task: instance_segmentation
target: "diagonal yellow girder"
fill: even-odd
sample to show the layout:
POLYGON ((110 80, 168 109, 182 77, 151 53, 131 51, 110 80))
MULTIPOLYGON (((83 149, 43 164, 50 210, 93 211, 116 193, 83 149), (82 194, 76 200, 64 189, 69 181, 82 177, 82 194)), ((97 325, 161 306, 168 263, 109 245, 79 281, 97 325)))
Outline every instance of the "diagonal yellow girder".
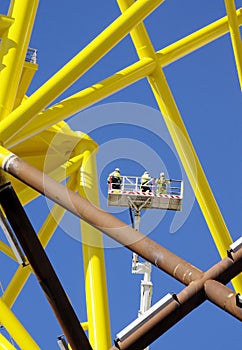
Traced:
POLYGON ((139 23, 149 14, 165 0, 137 0, 125 13, 121 15, 100 34, 78 54, 36 91, 31 96, 25 103, 21 105, 3 120, 0 125, 1 129, 0 142, 4 143, 11 139, 30 122, 33 118, 56 98, 90 68, 113 47, 122 39, 126 36, 133 27, 139 23))
POLYGON ((1 66, 0 75, 1 84, 0 95, 0 120, 6 118, 13 108, 24 64, 26 54, 33 26, 38 5, 38 0, 15 0, 14 4, 10 8, 9 16, 15 19, 13 23, 3 35, 2 40, 0 54, 0 62, 1 66))
MULTIPOLYGON (((144 57, 137 62, 125 68, 111 76, 77 93, 41 112, 23 129, 12 139, 4 143, 8 147, 34 135, 39 132, 48 128, 58 122, 65 119, 83 109, 88 107, 101 100, 151 74, 155 67, 155 61, 149 57, 144 57)), ((168 65, 224 35, 229 32, 228 21, 228 17, 226 16, 193 33, 162 49, 157 51, 156 55, 162 67, 168 65)), ((238 19, 239 25, 242 25, 242 8, 236 12, 238 19)))
POLYGON ((237 69, 241 90, 242 90, 242 44, 239 26, 239 22, 236 13, 236 9, 235 5, 234 0, 224 0, 228 17, 229 30, 230 32, 231 40, 235 58, 237 69))
MULTIPOLYGON (((239 26, 242 22, 242 10, 235 10, 233 1, 225 0, 227 12, 227 16, 176 42, 157 52, 154 51, 152 44, 141 21, 164 0, 118 0, 123 14, 116 20, 65 66, 15 110, 16 96, 24 62, 24 58, 27 48, 38 2, 37 0, 16 0, 11 3, 10 16, 0 16, 0 34, 3 38, 0 56, 1 62, 5 68, 0 74, 1 87, 0 96, 0 139, 7 147, 11 147, 33 164, 42 162, 40 167, 44 168, 44 160, 51 141, 49 128, 60 121, 142 78, 147 77, 184 167, 204 216, 221 256, 225 256, 228 245, 232 243, 230 236, 179 112, 161 67, 169 64, 230 31, 239 78, 241 84, 241 40, 239 34, 239 26), (56 98, 135 27, 131 32, 140 60, 110 77, 44 110, 56 98), (39 136, 41 147, 47 146, 45 150, 39 149, 37 153, 31 152, 39 136), (11 39, 17 45, 8 46, 11 39), (47 133, 41 133, 48 128, 47 133)), ((85 325, 95 349, 106 349, 110 343, 109 321, 104 260, 101 236, 96 237, 95 229, 89 227, 86 223, 82 223, 83 239, 89 241, 91 231, 95 237, 94 241, 101 248, 93 247, 92 244, 83 245, 83 253, 86 282, 86 297, 88 313, 88 321, 85 325), (102 300, 102 304, 98 305, 98 300, 102 300), (97 288, 103 283, 102 288, 97 288)), ((23 349, 39 349, 16 319, 8 308, 17 297, 31 272, 31 268, 27 266, 18 269, 0 301, 0 310, 5 323, 21 344, 23 349)), ((94 203, 98 206, 97 189, 97 180, 95 175, 93 181, 94 194, 82 183, 79 170, 80 164, 84 160, 82 170, 87 171, 88 176, 96 170, 93 162, 89 163, 90 144, 78 155, 73 156, 67 168, 52 169, 51 175, 61 181, 63 177, 62 169, 66 172, 67 177, 75 171, 79 193, 90 196, 94 203)), ((48 217, 40 230, 39 237, 45 248, 63 214, 62 209, 56 213, 58 220, 48 217)), ((242 291, 241 275, 232 281, 236 290, 242 291)), ((0 249, 13 259, 11 251, 1 242, 0 249)), ((29 196, 28 189, 24 188, 21 193, 25 199, 29 196)), ((65 128, 63 136, 71 136, 65 128)), ((6 341, 0 337, 0 344, 6 341)), ((6 343, 6 347, 12 350, 11 346, 6 343)))
POLYGON ((36 343, 32 338, 14 314, 7 306, 2 299, 1 297, 0 300, 0 322, 11 335, 15 341, 22 350, 40 350, 39 346, 36 343))
MULTIPOLYGON (((156 68, 152 74, 148 77, 149 82, 175 146, 200 207, 221 257, 223 258, 227 255, 227 251, 232 241, 224 220, 212 192, 197 155, 178 109, 158 60, 147 32, 143 24, 139 24, 135 29, 131 31, 131 36, 138 54, 141 59, 144 57, 150 57, 156 60, 156 68)), ((126 11, 127 8, 132 5, 133 0, 117 0, 122 11, 126 11)), ((242 291, 242 273, 232 281, 237 291, 242 291)))
POLYGON ((3 350, 16 350, 16 348, 3 336, 0 332, 0 348, 3 350))

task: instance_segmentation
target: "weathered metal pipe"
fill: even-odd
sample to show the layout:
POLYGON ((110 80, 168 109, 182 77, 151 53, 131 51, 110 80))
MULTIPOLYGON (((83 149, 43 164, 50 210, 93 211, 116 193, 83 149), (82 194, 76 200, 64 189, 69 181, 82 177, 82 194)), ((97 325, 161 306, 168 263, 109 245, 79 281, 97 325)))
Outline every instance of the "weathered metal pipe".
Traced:
MULTIPOLYGON (((208 270, 200 279, 193 281, 178 294, 176 296, 173 301, 146 322, 125 339, 122 342, 117 340, 115 345, 110 350, 120 349, 121 350, 142 350, 158 338, 190 312, 201 304, 206 300, 206 295, 204 289, 204 285, 211 279, 215 279, 219 280, 224 279, 224 275, 235 277, 237 273, 242 271, 242 247, 237 252, 233 254, 233 259, 225 258, 208 270)), ((240 311, 234 310, 232 306, 224 310, 228 312, 237 318, 240 311)))
POLYGON ((237 293, 233 291, 229 288, 225 286, 217 281, 213 280, 209 280, 205 282, 204 287, 205 292, 208 300, 238 319, 238 320, 242 321, 242 307, 238 307, 236 300, 237 293))
POLYGON ((106 234, 129 249, 153 264, 186 285, 202 276, 202 271, 187 262, 142 234, 108 213, 97 207, 90 202, 51 178, 42 172, 27 163, 15 155, 9 152, 7 156, 2 162, 2 168, 7 172, 60 205, 88 223, 106 234))
POLYGON ((34 272, 63 330, 73 350, 90 350, 92 349, 86 336, 63 288, 35 232, 23 208, 10 183, 4 183, 0 189, 0 203, 14 232, 19 241, 34 272))
POLYGON ((120 349, 142 349, 153 341, 192 310, 199 305, 206 299, 206 295, 204 291, 204 283, 210 279, 215 279, 223 283, 227 283, 240 272, 242 271, 242 248, 224 259, 210 269, 205 273, 190 264, 124 223, 113 216, 105 212, 88 201, 67 188, 13 154, 9 154, 2 163, 2 168, 15 177, 62 206, 77 216, 105 233, 114 239, 178 280, 188 286, 182 292, 178 294, 177 299, 164 309, 158 313, 155 317, 148 321, 139 329, 126 339, 120 344, 120 349))

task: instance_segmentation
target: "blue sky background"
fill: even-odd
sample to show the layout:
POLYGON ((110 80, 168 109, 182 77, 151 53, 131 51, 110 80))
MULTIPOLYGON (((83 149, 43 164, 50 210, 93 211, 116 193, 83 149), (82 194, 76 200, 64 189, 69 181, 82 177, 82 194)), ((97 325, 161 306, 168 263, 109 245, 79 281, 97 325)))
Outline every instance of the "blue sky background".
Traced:
MULTIPOLYGON (((73 116, 69 121, 71 128, 89 133, 100 146, 97 158, 101 207, 130 224, 129 211, 106 207, 106 177, 118 165, 122 174, 139 176, 147 168, 155 178, 163 167, 172 178, 182 178, 185 183, 184 211, 178 214, 156 210, 143 213, 140 227, 140 231, 202 270, 206 269, 221 260, 200 209, 194 197, 161 117, 154 97, 147 81, 143 80, 109 97, 92 108, 73 116)), ((241 156, 241 93, 229 34, 226 35, 164 68, 165 75, 203 168, 233 240, 241 237, 241 191, 240 180, 242 175, 241 156)), ((36 90, 112 22, 120 13, 117 3, 111 0, 82 2, 78 0, 60 1, 41 0, 39 6, 30 46, 37 49, 39 68, 28 91, 29 95, 36 90)), ((171 350, 184 349, 190 350, 239 348, 241 343, 241 323, 209 302, 205 302, 150 346, 152 350, 164 348, 171 350)), ((224 0, 182 0, 167 0, 145 20, 146 28, 157 51, 226 15, 224 0)), ((139 307, 141 275, 131 275, 131 252, 105 238, 105 250, 112 338, 136 317, 139 307)), ((81 246, 78 236, 74 237, 68 230, 70 223, 76 228, 77 219, 67 216, 51 240, 46 251, 81 321, 86 321, 81 246)), ((58 349, 56 339, 62 332, 35 277, 31 276, 12 309, 42 349, 51 350, 58 349)), ((131 41, 128 36, 57 99, 65 98, 111 75, 137 60, 137 56, 131 41)), ((168 293, 182 291, 183 285, 154 267, 152 271, 153 293, 153 304, 168 293)), ((40 198, 25 207, 34 228, 39 229, 48 211, 48 202, 40 198)), ((2 254, 0 260, 2 266, 0 280, 5 289, 17 265, 2 254)), ((2 0, 0 4, 0 13, 6 13, 10 1, 2 0)), ((242 0, 236 0, 236 8, 242 7, 242 0)))

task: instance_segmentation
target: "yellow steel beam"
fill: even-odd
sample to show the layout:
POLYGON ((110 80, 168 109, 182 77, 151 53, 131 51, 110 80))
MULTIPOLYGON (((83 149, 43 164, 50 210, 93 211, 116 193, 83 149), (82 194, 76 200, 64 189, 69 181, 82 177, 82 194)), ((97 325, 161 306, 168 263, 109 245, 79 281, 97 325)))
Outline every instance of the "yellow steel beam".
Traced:
POLYGON ((81 325, 84 331, 88 330, 88 322, 82 322, 81 325))
POLYGON ((0 332, 0 349, 3 350, 16 350, 16 348, 3 336, 0 332))
MULTIPOLYGON (((128 34, 131 29, 139 23, 165 0, 138 0, 126 11, 121 15, 100 34, 78 54, 36 91, 32 94, 28 100, 17 108, 6 118, 0 123, 1 133, 1 137, 0 142, 4 143, 15 136, 19 131, 25 128, 26 123, 30 122, 33 118, 56 98, 85 72, 91 67, 124 37, 128 34)), ((23 0, 17 0, 21 2, 23 0)))
POLYGON ((25 265, 27 266, 20 265, 9 283, 2 296, 2 300, 4 301, 7 306, 11 307, 14 303, 19 294, 26 282, 29 276, 32 271, 30 265, 25 265))
POLYGON ((7 306, 2 299, 1 297, 0 300, 0 322, 5 328, 18 345, 21 349, 22 350, 40 350, 39 346, 36 343, 13 313, 7 306))
POLYGON ((1 38, 8 28, 14 23, 14 19, 8 16, 1 14, 0 15, 0 38, 1 38))
POLYGON ((79 154, 75 156, 74 156, 68 160, 65 164, 61 165, 58 169, 56 169, 48 174, 51 177, 55 179, 57 180, 55 181, 61 182, 65 179, 72 175, 80 169, 81 164, 83 160, 83 154, 79 154))
MULTIPOLYGON (((60 122, 51 128, 22 142, 11 149, 28 162, 53 177, 60 182, 73 174, 80 166, 82 159, 82 155, 72 156, 72 152, 76 145, 80 140, 80 134, 70 129, 70 127, 64 122, 60 122)), ((38 192, 33 190, 28 186, 16 180, 9 176, 9 178, 22 204, 24 205, 39 196, 38 192)))
POLYGON ((0 77, 1 86, 0 93, 0 120, 4 119, 12 111, 14 104, 19 82, 21 77, 22 71, 27 50, 38 5, 38 0, 16 0, 11 3, 9 16, 14 17, 14 22, 3 35, 1 44, 0 59, 1 66, 0 77))
MULTIPOLYGON (((28 265, 24 267, 21 264, 18 268, 15 274, 8 285, 2 296, 2 298, 6 304, 10 307, 13 305, 16 299, 21 291, 27 280, 29 276, 32 271, 31 267, 28 265)), ((42 226, 39 231, 38 236, 43 247, 46 247, 53 234, 60 222, 65 212, 65 209, 55 204, 51 210, 42 226)), ((73 189, 76 184, 75 178, 74 176, 68 181, 67 186, 73 189)))
MULTIPOLYGON (((75 113, 85 108, 90 106, 108 96, 109 96, 122 89, 151 74, 155 67, 155 61, 148 57, 146 57, 118 72, 104 80, 97 83, 75 94, 44 111, 38 114, 35 119, 31 122, 15 136, 14 140, 4 143, 7 147, 11 146, 13 142, 17 143, 24 139, 28 138, 75 113)), ((228 17, 226 16, 199 30, 158 51, 156 54, 160 64, 163 67, 174 62, 179 59, 229 32, 228 21, 228 17)), ((242 9, 238 9, 237 14, 239 24, 242 25, 242 9)))
MULTIPOLYGON (((102 234, 102 233, 82 220, 81 219, 82 237, 82 244, 84 267, 86 294, 86 298, 88 325, 89 339, 93 349, 101 349, 106 350, 111 347, 111 335, 109 313, 106 278, 102 234)), ((95 158, 97 145, 93 141, 93 148, 85 149, 79 149, 80 153, 84 154, 84 158, 80 174, 80 183, 79 192, 82 197, 86 198, 99 207, 97 179, 96 162, 95 158)))
POLYGON ((225 0, 226 11, 227 11, 229 27, 232 45, 234 53, 235 59, 241 89, 242 91, 242 45, 240 32, 238 19, 236 13, 236 9, 235 4, 233 0, 225 0))
POLYGON ((18 107, 25 99, 25 94, 27 91, 32 80, 34 75, 38 68, 38 65, 35 63, 29 62, 25 62, 23 68, 19 84, 14 105, 14 109, 18 107))
MULTIPOLYGON (((229 32, 229 28, 228 17, 226 16, 212 23, 193 33, 162 49, 157 52, 157 56, 159 60, 161 66, 163 67, 183 57, 213 41, 217 39, 225 34, 229 32)), ((242 7, 236 11, 238 23, 241 27, 242 23, 242 7)))
POLYGON ((60 102, 46 110, 38 114, 34 120, 27 125, 24 129, 20 130, 14 138, 4 144, 9 148, 13 143, 17 143, 32 136, 41 131, 46 129, 51 126, 86 107, 89 106, 102 99, 147 76, 153 71, 155 64, 153 60, 149 58, 145 58, 135 63, 111 76, 106 79, 95 84, 94 85, 83 90, 60 102))
POLYGON ((1 251, 8 256, 14 260, 17 261, 17 260, 12 250, 8 245, 1 241, 0 242, 0 251, 1 251))
MULTIPOLYGON (((218 206, 214 197, 199 160, 191 141, 167 82, 149 37, 143 24, 139 24, 135 29, 131 31, 131 36, 138 54, 140 58, 145 57, 150 57, 157 61, 157 67, 148 79, 153 92, 165 121, 168 129, 182 163, 194 192, 217 248, 222 258, 226 256, 232 240, 218 206)), ((133 0, 116 0, 123 12, 133 3, 133 0)), ((233 284, 237 291, 242 291, 242 274, 233 279, 233 284)))

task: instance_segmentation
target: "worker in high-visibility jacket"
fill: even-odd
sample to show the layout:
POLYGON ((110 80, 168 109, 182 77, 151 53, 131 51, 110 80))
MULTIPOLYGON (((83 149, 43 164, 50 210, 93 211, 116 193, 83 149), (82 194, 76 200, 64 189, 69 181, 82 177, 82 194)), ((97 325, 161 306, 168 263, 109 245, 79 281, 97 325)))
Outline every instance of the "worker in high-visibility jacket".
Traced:
POLYGON ((157 184, 156 193, 157 194, 166 194, 167 192, 167 187, 168 185, 171 181, 165 178, 165 174, 162 172, 161 174, 160 172, 160 177, 156 179, 155 183, 157 184))
POLYGON ((122 177, 120 173, 120 169, 118 168, 117 168, 111 173, 110 173, 107 180, 108 184, 110 184, 112 190, 113 189, 121 189, 122 179, 122 177))
POLYGON ((150 175, 148 171, 145 171, 141 177, 141 184, 140 189, 141 187, 142 192, 151 192, 151 184, 152 186, 151 182, 152 178, 151 179, 150 175))

